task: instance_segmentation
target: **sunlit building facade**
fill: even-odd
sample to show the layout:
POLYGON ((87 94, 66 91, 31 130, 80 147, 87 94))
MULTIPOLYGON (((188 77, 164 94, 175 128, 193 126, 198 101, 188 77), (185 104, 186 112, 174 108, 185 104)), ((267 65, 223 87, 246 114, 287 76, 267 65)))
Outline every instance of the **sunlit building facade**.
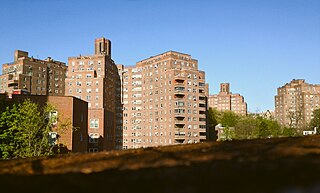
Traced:
POLYGON ((122 92, 123 114, 123 149, 179 144, 198 143, 206 140, 206 113, 207 87, 205 80, 205 73, 198 70, 198 61, 192 58, 190 55, 172 51, 169 51, 162 54, 137 62, 135 66, 122 67, 122 92))
POLYGON ((220 111, 224 111, 228 110, 240 115, 247 115, 247 104, 244 100, 243 96, 239 94, 234 94, 230 92, 230 84, 228 83, 221 83, 220 86, 220 90, 219 94, 209 95, 208 102, 208 106, 212 108, 214 108, 220 111))
POLYGON ((302 79, 293 79, 290 83, 286 83, 284 86, 277 88, 277 94, 275 97, 275 116, 276 120, 284 126, 299 128, 303 128, 307 126, 313 117, 313 111, 320 108, 320 84, 311 84, 307 83, 302 79))
POLYGON ((89 138, 88 151, 93 152, 105 150, 112 150, 116 148, 116 141, 115 134, 117 126, 121 127, 121 123, 117 122, 118 118, 117 110, 117 106, 121 105, 121 84, 118 69, 111 57, 111 41, 104 38, 99 38, 95 40, 95 55, 71 57, 68 58, 68 71, 66 81, 66 95, 70 96, 74 96, 87 102, 88 102, 88 132, 89 138))

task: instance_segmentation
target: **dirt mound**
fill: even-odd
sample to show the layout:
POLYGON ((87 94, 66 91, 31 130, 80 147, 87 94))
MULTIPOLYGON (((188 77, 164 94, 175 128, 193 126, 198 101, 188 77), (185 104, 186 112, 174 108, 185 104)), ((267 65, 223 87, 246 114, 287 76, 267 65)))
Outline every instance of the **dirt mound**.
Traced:
POLYGON ((263 140, 220 142, 186 145, 151 148, 123 151, 102 152, 89 154, 74 154, 49 158, 48 157, 28 159, 4 160, 0 162, 0 179, 1 189, 13 192, 58 192, 132 192, 177 192, 181 193, 196 192, 274 192, 286 193, 293 192, 320 192, 320 136, 287 138, 263 140))

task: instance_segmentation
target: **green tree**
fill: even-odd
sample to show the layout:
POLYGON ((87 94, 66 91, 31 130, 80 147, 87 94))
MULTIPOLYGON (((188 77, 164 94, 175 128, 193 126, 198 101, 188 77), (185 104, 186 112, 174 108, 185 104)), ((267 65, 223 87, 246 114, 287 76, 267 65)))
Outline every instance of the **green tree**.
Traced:
POLYGON ((229 128, 228 126, 223 128, 221 136, 220 141, 230 141, 234 139, 235 139, 235 132, 234 128, 229 128))
POLYGON ((268 127, 271 133, 271 136, 274 137, 279 137, 281 136, 281 132, 282 132, 281 126, 277 121, 273 120, 266 119, 267 121, 268 127))
POLYGON ((220 115, 220 111, 219 113, 216 109, 210 108, 209 109, 207 112, 207 121, 209 132, 209 136, 208 134, 209 140, 215 140, 216 138, 216 134, 215 127, 218 123, 218 118, 220 115))
POLYGON ((297 130, 294 128, 288 127, 284 127, 282 128, 282 132, 281 136, 286 137, 292 137, 297 135, 297 130))
POLYGON ((233 112, 231 111, 223 111, 222 114, 221 118, 218 119, 219 123, 223 124, 222 125, 222 126, 227 127, 233 127, 237 125, 235 124, 237 124, 239 120, 239 116, 233 112))
POLYGON ((268 121, 265 119, 261 117, 257 117, 256 120, 256 126, 255 133, 257 138, 267 138, 271 137, 271 129, 269 128, 268 121))
POLYGON ((39 106, 28 99, 22 103, 18 104, 14 104, 11 108, 7 107, 5 111, 1 114, 0 121, 0 125, 1 129, 0 134, 0 147, 1 153, 3 158, 27 157, 46 155, 50 154, 49 148, 50 149, 48 141, 48 135, 51 129, 50 125, 50 121, 44 117, 45 113, 41 112, 39 106))
POLYGON ((245 116, 243 117, 237 121, 237 123, 235 127, 235 138, 238 139, 242 140, 243 139, 249 139, 254 138, 254 131, 256 127, 256 122, 254 117, 252 116, 245 116))
POLYGON ((317 109, 313 111, 313 117, 310 123, 310 129, 314 129, 316 126, 317 130, 317 134, 319 134, 320 130, 320 109, 317 109))

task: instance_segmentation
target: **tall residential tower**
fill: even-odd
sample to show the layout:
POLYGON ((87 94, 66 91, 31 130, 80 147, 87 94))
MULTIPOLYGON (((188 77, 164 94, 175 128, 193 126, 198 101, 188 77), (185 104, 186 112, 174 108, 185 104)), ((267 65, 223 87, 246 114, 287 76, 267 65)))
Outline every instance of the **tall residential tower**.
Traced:
POLYGON ((120 123, 117 122, 117 112, 116 108, 120 103, 121 84, 117 67, 111 57, 111 41, 104 38, 99 38, 95 40, 95 54, 87 56, 69 57, 68 60, 68 71, 66 81, 66 95, 73 96, 84 100, 88 102, 88 124, 89 142, 88 147, 90 152, 115 149, 115 130, 120 123))
POLYGON ((220 86, 220 91, 218 94, 212 95, 209 96, 208 103, 209 107, 214 108, 221 111, 228 110, 232 111, 240 115, 246 115, 247 113, 247 104, 244 100, 244 97, 239 94, 234 94, 230 92, 230 84, 228 83, 221 83, 220 86))
POLYGON ((284 126, 299 128, 303 128, 307 126, 313 117, 313 110, 320 108, 320 84, 310 84, 306 83, 304 79, 293 79, 292 81, 277 89, 277 94, 275 97, 275 117, 279 123, 284 126))
POLYGON ((118 67, 122 73, 123 89, 123 148, 127 149, 143 147, 178 144, 197 143, 206 140, 206 104, 207 88, 205 82, 205 73, 198 70, 198 61, 192 58, 190 55, 172 51, 169 51, 162 54, 137 62, 135 66, 122 67, 118 67))

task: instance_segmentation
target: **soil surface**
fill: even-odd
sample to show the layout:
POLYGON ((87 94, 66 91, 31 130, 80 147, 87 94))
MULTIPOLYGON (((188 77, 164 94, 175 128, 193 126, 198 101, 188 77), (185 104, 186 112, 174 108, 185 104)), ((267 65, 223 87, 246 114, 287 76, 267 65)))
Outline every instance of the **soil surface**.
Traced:
POLYGON ((66 192, 84 192, 88 193, 95 192, 119 192, 123 193, 130 192, 173 192, 177 193, 210 192, 221 192, 236 193, 240 192, 265 193, 275 192, 280 193, 320 193, 320 136, 312 136, 308 137, 286 138, 258 140, 219 142, 150 148, 124 151, 117 151, 82 154, 73 154, 61 156, 26 159, 4 160, 0 161, 0 192, 39 192, 43 193, 66 192))

